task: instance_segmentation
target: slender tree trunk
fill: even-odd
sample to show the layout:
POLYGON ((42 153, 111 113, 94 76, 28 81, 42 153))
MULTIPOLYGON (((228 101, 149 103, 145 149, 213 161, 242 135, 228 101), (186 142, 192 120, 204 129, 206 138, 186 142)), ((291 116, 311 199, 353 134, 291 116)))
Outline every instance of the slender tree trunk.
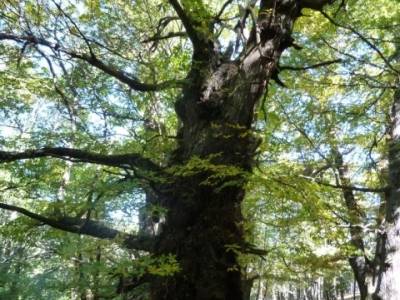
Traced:
MULTIPOLYGON (((362 253, 365 253, 365 248, 364 244, 362 227, 363 219, 354 194, 352 190, 344 189, 342 191, 348 213, 349 220, 351 244, 354 248, 362 253)), ((361 300, 368 299, 369 292, 368 289, 367 277, 370 263, 365 255, 352 255, 349 259, 349 263, 351 267, 360 292, 360 296, 361 300)), ((333 149, 336 167, 339 175, 340 185, 345 186, 351 186, 350 178, 348 174, 348 167, 344 164, 343 157, 337 148, 333 149)))
POLYGON ((13 275, 14 275, 10 283, 9 288, 9 297, 14 299, 18 299, 21 292, 19 289, 23 288, 22 287, 19 280, 19 276, 23 270, 23 260, 24 248, 18 245, 13 254, 15 261, 15 266, 13 271, 13 275))
POLYGON ((389 184, 390 188, 386 206, 386 216, 384 224, 384 231, 381 236, 379 253, 380 261, 377 280, 377 287, 373 298, 377 300, 396 299, 400 299, 400 88, 398 88, 394 94, 394 99, 392 107, 391 116, 392 125, 390 130, 389 153, 389 184))

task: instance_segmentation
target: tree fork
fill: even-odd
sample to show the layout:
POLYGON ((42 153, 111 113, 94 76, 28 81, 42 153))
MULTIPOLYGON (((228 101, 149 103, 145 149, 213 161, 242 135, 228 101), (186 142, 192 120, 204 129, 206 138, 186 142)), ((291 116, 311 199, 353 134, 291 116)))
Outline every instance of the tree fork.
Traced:
MULTIPOLYGON (((214 165, 223 165, 240 171, 231 176, 223 176, 217 184, 209 183, 210 178, 218 177, 213 167, 187 176, 174 176, 162 195, 160 201, 167 211, 166 221, 155 248, 158 255, 175 254, 182 270, 171 277, 157 279, 152 282, 152 300, 180 299, 217 300, 223 299, 242 300, 244 296, 241 286, 242 280, 242 272, 237 258, 245 243, 241 205, 245 195, 246 173, 251 171, 256 148, 259 143, 252 130, 255 108, 275 70, 282 52, 288 47, 294 22, 300 15, 301 8, 306 7, 310 1, 278 0, 271 6, 272 1, 261 1, 258 16, 254 23, 253 36, 247 43, 246 49, 239 60, 217 64, 219 52, 198 50, 200 45, 213 45, 213 40, 205 42, 194 31, 189 18, 177 1, 171 1, 176 9, 194 45, 194 50, 192 66, 187 79, 190 83, 183 88, 182 95, 176 102, 176 111, 182 125, 179 131, 178 146, 169 164, 173 166, 185 165, 196 157, 209 161, 214 165)), ((320 4, 319 9, 330 1, 315 1, 312 5, 320 4)))

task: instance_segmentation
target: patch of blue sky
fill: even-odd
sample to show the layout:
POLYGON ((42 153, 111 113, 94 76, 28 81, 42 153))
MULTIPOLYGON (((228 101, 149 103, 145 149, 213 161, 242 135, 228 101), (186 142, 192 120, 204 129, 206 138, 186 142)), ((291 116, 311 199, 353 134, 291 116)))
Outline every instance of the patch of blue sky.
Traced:
POLYGON ((118 228, 125 230, 137 231, 139 228, 139 212, 140 208, 144 205, 145 201, 145 194, 140 192, 132 192, 130 193, 126 193, 114 199, 106 204, 107 218, 108 221, 113 223, 118 228))

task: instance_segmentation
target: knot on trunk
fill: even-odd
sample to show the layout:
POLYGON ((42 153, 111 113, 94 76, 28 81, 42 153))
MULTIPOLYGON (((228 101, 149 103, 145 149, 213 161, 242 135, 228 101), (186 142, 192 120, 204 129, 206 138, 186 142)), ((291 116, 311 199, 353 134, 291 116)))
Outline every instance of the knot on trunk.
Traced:
POLYGON ((221 65, 207 78, 202 86, 201 90, 201 94, 199 98, 198 104, 209 114, 214 115, 218 115, 219 109, 224 103, 224 99, 228 96, 227 92, 232 90, 230 84, 237 74, 238 72, 238 68, 236 64, 229 62, 221 65), (228 86, 228 90, 224 88, 228 86))

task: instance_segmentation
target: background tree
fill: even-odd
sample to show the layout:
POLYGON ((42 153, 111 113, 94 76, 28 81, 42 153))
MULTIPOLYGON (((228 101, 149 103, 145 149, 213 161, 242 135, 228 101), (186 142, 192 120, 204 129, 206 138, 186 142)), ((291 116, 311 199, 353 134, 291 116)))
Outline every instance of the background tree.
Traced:
MULTIPOLYGON (((281 175, 279 177, 282 192, 288 200, 299 198, 288 194, 291 185, 294 191, 303 190, 294 181, 307 179, 330 190, 331 197, 333 191, 341 191, 344 198, 331 198, 334 203, 328 203, 329 195, 319 196, 324 204, 325 212, 336 225, 332 224, 339 235, 329 237, 330 245, 334 239, 341 243, 342 247, 336 246, 336 250, 342 249, 341 253, 349 257, 364 300, 379 289, 379 271, 380 251, 375 248, 381 244, 379 235, 387 231, 381 227, 384 219, 385 204, 388 196, 387 165, 388 158, 387 137, 392 122, 388 113, 391 109, 398 73, 394 59, 398 40, 394 34, 398 25, 396 21, 399 11, 397 4, 390 1, 379 4, 384 8, 381 14, 369 15, 368 2, 361 8, 355 9, 356 2, 346 2, 346 10, 335 15, 335 19, 325 14, 326 21, 318 22, 321 32, 311 31, 309 36, 303 37, 310 39, 306 51, 301 51, 298 55, 314 53, 309 57, 316 57, 320 53, 337 56, 342 61, 341 65, 332 65, 327 68, 281 67, 298 72, 303 72, 301 77, 288 75, 282 77, 287 86, 295 86, 296 90, 280 89, 271 101, 276 105, 266 112, 273 124, 267 132, 277 149, 277 156, 272 156, 268 161, 288 164, 292 166, 294 162, 301 165, 290 180, 281 175), (351 249, 345 249, 341 239, 343 232, 337 227, 349 227, 351 249), (316 37, 320 46, 315 48, 312 42, 316 37)), ((396 297, 394 285, 389 284, 394 294, 382 295, 383 299, 396 297)), ((307 194, 301 198, 309 206, 307 194)), ((297 233, 301 242, 306 239, 297 233)), ((384 259, 387 265, 394 267, 389 261, 384 259)), ((297 168, 291 167, 292 172, 297 168)))

